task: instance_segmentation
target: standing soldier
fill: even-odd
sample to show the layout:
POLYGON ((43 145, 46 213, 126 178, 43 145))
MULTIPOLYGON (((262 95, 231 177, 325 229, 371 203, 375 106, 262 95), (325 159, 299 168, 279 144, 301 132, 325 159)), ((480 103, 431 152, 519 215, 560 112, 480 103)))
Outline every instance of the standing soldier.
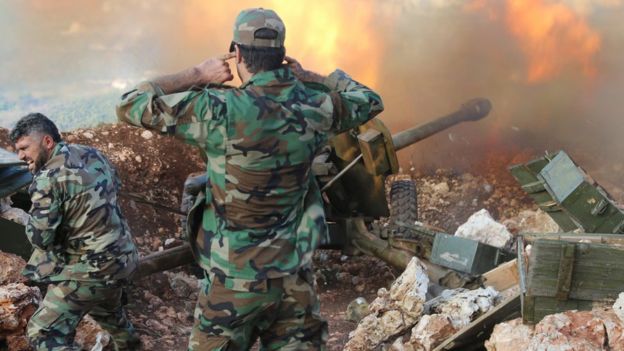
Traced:
MULTIPOLYGON (((327 323, 321 318, 311 265, 313 252, 327 232, 321 195, 311 170, 312 160, 331 134, 341 132, 366 122, 384 109, 380 97, 339 70, 326 77, 305 70, 294 60, 285 56, 285 26, 274 10, 259 9, 243 10, 236 19, 229 54, 207 60, 194 67, 144 83, 126 94, 117 109, 118 119, 134 125, 158 130, 200 147, 207 155, 207 180, 204 197, 199 197, 195 205, 204 205, 199 231, 189 231, 194 254, 205 273, 195 313, 195 323, 190 337, 189 350, 240 350, 250 348, 259 336, 263 349, 323 349, 327 338, 327 323), (227 63, 228 59, 235 59, 238 75, 243 83, 240 88, 228 89, 219 85, 234 78, 227 63), (312 89, 303 82, 314 82, 319 89, 312 89)), ((193 223, 192 209, 189 223, 193 223)))
POLYGON ((123 308, 125 297, 124 285, 137 266, 138 256, 128 227, 117 202, 117 194, 120 184, 110 163, 98 150, 90 147, 66 144, 52 121, 40 113, 32 113, 20 119, 10 134, 20 159, 27 162, 29 170, 34 174, 33 181, 29 189, 32 205, 26 231, 34 251, 23 273, 27 278, 40 283, 49 283, 46 295, 28 323, 27 334, 32 346, 37 350, 80 350, 73 343, 77 324, 87 313, 113 336, 115 350, 137 350, 138 340, 123 308))

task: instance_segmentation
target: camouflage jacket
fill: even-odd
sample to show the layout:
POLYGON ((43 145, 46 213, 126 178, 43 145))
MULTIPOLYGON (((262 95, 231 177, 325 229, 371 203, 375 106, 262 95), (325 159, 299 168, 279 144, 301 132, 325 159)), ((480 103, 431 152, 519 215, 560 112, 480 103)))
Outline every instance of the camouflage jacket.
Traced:
POLYGON ((202 89, 166 95, 154 84, 147 82, 126 94, 117 109, 118 119, 132 124, 172 134, 190 144, 198 146, 206 153, 208 179, 201 231, 192 242, 200 265, 231 288, 238 286, 244 289, 261 284, 266 279, 289 275, 311 262, 313 252, 327 232, 321 195, 311 170, 312 159, 331 134, 341 132, 366 122, 384 109, 381 99, 376 93, 337 70, 326 78, 324 90, 312 89, 297 79, 288 67, 259 73, 237 89, 209 86, 202 89))
POLYGON ((77 145, 69 145, 61 142, 56 145, 52 156, 35 176, 29 190, 32 203, 29 221, 26 228, 27 236, 35 249, 23 274, 34 281, 49 282, 67 280, 90 281, 101 280, 106 281, 128 278, 136 268, 138 257, 129 229, 117 203, 117 193, 120 184, 113 168, 105 157, 94 148, 77 145))

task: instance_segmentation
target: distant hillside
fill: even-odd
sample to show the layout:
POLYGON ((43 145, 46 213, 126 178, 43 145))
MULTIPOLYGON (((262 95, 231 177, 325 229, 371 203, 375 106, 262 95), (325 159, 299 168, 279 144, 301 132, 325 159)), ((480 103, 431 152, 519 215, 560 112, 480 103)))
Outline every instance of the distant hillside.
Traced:
POLYGON ((73 98, 64 97, 60 98, 52 97, 36 97, 27 94, 14 98, 5 96, 0 93, 0 127, 11 128, 19 118, 31 112, 39 112, 44 114, 53 120, 62 131, 68 131, 80 128, 94 127, 103 123, 111 123, 116 121, 115 112, 115 106, 120 97, 120 93, 116 91, 73 98))

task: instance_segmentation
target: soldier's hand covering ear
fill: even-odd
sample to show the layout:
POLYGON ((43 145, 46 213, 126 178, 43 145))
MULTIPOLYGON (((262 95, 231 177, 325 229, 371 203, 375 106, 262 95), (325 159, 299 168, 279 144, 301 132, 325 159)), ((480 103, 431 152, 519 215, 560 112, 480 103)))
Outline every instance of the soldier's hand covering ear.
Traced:
POLYGON ((316 73, 311 71, 305 70, 299 62, 295 59, 286 55, 284 59, 295 76, 298 79, 305 82, 314 82, 321 83, 324 81, 325 77, 316 73))
POLYGON ((234 78, 232 74, 229 66, 226 61, 236 56, 235 53, 229 53, 217 57, 208 59, 199 64, 195 67, 202 83, 205 84, 213 83, 220 84, 231 80, 234 78))
POLYGON ((295 59, 291 57, 285 55, 284 59, 296 77, 300 79, 301 76, 305 75, 305 71, 300 63, 295 59))

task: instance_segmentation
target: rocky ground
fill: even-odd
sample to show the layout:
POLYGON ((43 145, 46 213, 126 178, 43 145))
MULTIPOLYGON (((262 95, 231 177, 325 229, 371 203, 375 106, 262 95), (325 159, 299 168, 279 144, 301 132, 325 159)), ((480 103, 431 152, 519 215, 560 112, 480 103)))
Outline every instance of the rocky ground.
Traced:
MULTIPOLYGON (((178 209, 182 186, 187 174, 204 170, 204 164, 197 150, 178 141, 124 125, 104 125, 95 129, 77 130, 63 135, 68 142, 95 146, 104 152, 116 166, 123 183, 123 192, 131 196, 122 196, 122 207, 142 255, 181 244, 180 216, 162 207, 178 209), (162 208, 155 208, 145 202, 158 203, 162 208)), ((511 158, 489 159, 479 174, 461 173, 445 170, 426 172, 413 168, 406 172, 417 180, 419 220, 452 234, 470 215, 485 207, 495 219, 506 224, 512 233, 518 232, 527 221, 541 221, 534 213, 536 207, 518 186, 506 170, 511 158)), ((185 350, 192 323, 199 271, 196 267, 186 267, 168 272, 158 273, 135 282, 131 288, 128 309, 130 317, 140 334, 145 350, 185 350)), ((372 301, 381 287, 387 288, 401 274, 374 257, 347 256, 336 250, 319 250, 315 255, 316 272, 322 304, 322 314, 328 319, 330 331, 328 350, 342 350, 348 340, 348 334, 356 328, 356 323, 346 320, 347 304, 359 296, 372 301)), ((0 146, 10 149, 6 130, 0 130, 0 146)))

